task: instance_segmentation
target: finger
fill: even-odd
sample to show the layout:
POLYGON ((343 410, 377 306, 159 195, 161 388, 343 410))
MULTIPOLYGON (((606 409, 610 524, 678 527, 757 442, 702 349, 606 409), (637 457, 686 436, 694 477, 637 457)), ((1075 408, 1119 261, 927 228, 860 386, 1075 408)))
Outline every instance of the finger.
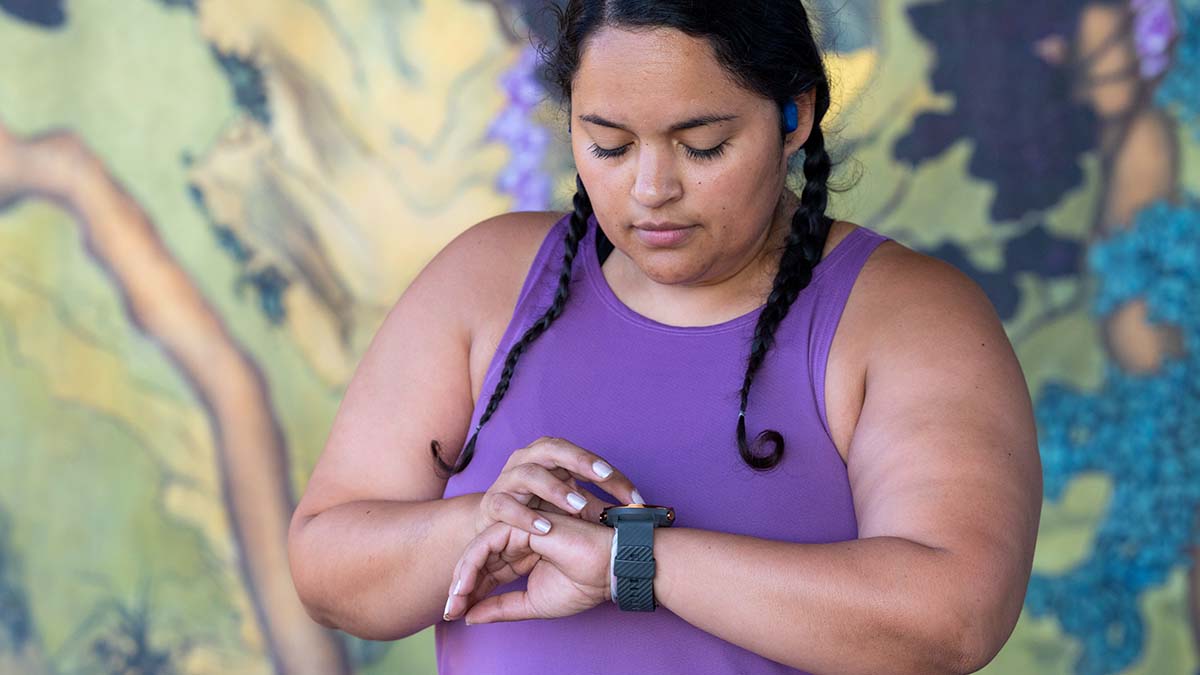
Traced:
POLYGON ((533 554, 529 533, 503 524, 496 524, 491 527, 463 551, 459 583, 455 585, 459 596, 470 596, 481 591, 490 592, 493 586, 506 584, 532 572, 539 558, 533 554))
POLYGON ((590 524, 573 517, 549 516, 554 526, 554 532, 552 536, 529 539, 530 548, 537 557, 552 564, 569 577, 578 581, 591 578, 595 573, 607 579, 611 552, 612 530, 599 524, 590 524))
POLYGON ((467 625, 525 620, 539 618, 529 604, 527 592, 522 590, 509 592, 495 596, 485 598, 469 610, 464 617, 467 625))
MULTIPOLYGON (((510 494, 506 492, 495 492, 489 500, 488 516, 494 521, 501 524, 518 528, 532 535, 542 536, 550 531, 551 521, 545 517, 541 511, 533 509, 519 502, 510 494), (539 527, 540 522, 544 527, 539 527)), ((545 507, 554 505, 543 504, 543 511, 549 511, 545 507)))
POLYGON ((535 506, 535 511, 541 511, 541 512, 559 515, 575 515, 570 513, 565 512, 552 504, 547 503, 543 503, 536 507, 535 506))
MULTIPOLYGON (((573 478, 561 479, 552 471, 541 465, 534 463, 525 463, 510 470, 508 478, 523 486, 519 489, 533 491, 543 504, 552 504, 563 512, 570 514, 581 514, 587 508, 589 501, 600 502, 586 490, 578 489, 578 483, 572 483, 573 478)), ((527 504, 526 507, 532 511, 532 507, 527 504)))
MULTIPOLYGON (((545 502, 539 497, 535 495, 526 504, 530 509, 552 513, 561 514, 567 513, 550 502, 545 502)), ((577 492, 579 491, 577 480, 567 471, 561 468, 557 468, 550 471, 554 476, 566 482, 571 488, 577 492)))
POLYGON ((484 569, 480 570, 480 576, 469 593, 449 594, 443 619, 449 621, 462 616, 473 606, 487 597, 495 588, 516 578, 517 577, 505 574, 503 580, 494 574, 487 573, 486 563, 484 569))
MULTIPOLYGON (((524 462, 522 458, 524 453, 534 444, 530 445, 515 451, 510 454, 505 464, 501 469, 501 473, 510 469, 524 462)), ((556 466, 552 470, 562 478, 566 479, 571 473, 565 468, 556 466)), ((543 437, 540 441, 549 437, 543 437)))
MULTIPOLYGON (((600 516, 606 508, 614 505, 605 501, 588 490, 581 488, 575 479, 571 478, 567 482, 570 488, 565 488, 567 495, 564 499, 568 502, 566 511, 544 500, 537 510, 544 513, 570 515, 582 520, 595 523, 600 522, 600 516), (577 495, 583 499, 583 508, 576 508, 579 500, 571 494, 577 495)), ((553 527, 554 520, 548 519, 553 527)))
MULTIPOLYGON (((569 513, 550 503, 545 502, 538 496, 530 491, 529 487, 520 484, 520 480, 513 481, 510 474, 502 473, 500 477, 484 494, 476 519, 476 533, 480 532, 492 523, 499 521, 521 528, 533 534, 545 534, 535 526, 540 519, 534 512, 543 511, 551 513, 569 513), (519 505, 528 508, 523 511, 519 509, 515 510, 498 495, 506 495, 519 505), (500 514, 508 512, 511 517, 503 518, 500 514), (516 516, 520 513, 524 513, 525 521, 516 516)), ((566 469, 559 469, 551 472, 570 483, 573 489, 577 486, 566 469)))
MULTIPOLYGON (((570 515, 570 512, 565 511, 556 506, 552 503, 544 501, 539 497, 535 496, 527 505, 529 508, 550 513, 570 515)), ((554 469, 550 470, 553 475, 562 480, 574 491, 582 495, 584 492, 579 487, 578 481, 570 472, 565 469, 559 467, 554 469)))
MULTIPOLYGON (((460 578, 464 560, 462 553, 456 562, 453 570, 450 584, 448 590, 448 595, 451 596, 455 595, 458 589, 460 578)), ((464 554, 474 543, 474 538, 464 549, 464 554)))
POLYGON ((475 585, 478 571, 496 548, 499 534, 508 529, 507 525, 497 523, 490 526, 467 544, 456 565, 443 618, 451 621, 470 606, 469 596, 475 585))
POLYGON ((450 621, 462 611, 462 603, 461 596, 458 592, 461 586, 459 582, 461 575, 461 571, 463 564, 463 559, 461 555, 455 566, 447 596, 447 600, 443 616, 443 620, 450 621))
POLYGON ((535 463, 549 468, 560 467, 565 469, 578 479, 594 483, 623 504, 636 502, 633 495, 635 488, 631 480, 621 471, 613 466, 599 455, 561 438, 553 437, 542 437, 529 446, 514 453, 520 457, 509 457, 514 464, 527 463, 535 463))
POLYGON ((491 556, 497 557, 499 568, 503 569, 508 564, 500 559, 500 555, 507 547, 513 531, 508 525, 498 523, 491 526, 469 543, 461 556, 461 563, 455 595, 468 596, 475 588, 480 575, 484 572, 486 563, 491 556))

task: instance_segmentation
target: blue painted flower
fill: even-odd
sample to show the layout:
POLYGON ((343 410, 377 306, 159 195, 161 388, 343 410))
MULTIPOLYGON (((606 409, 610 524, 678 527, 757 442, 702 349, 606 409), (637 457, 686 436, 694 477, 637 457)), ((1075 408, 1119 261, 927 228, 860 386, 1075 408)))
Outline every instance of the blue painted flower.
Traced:
POLYGON ((1155 103, 1177 115, 1183 123, 1191 126, 1196 137, 1200 139, 1200 0, 1179 0, 1177 4, 1177 38, 1172 49, 1174 53, 1170 68, 1155 91, 1155 103))
POLYGON ((1177 325, 1185 337, 1186 351, 1182 356, 1167 359, 1157 373, 1131 375, 1112 363, 1106 366, 1103 383, 1097 391, 1081 391, 1055 382, 1045 386, 1035 405, 1047 500, 1058 500, 1070 481, 1082 473, 1101 472, 1113 480, 1113 495, 1089 556, 1076 567, 1060 575, 1033 574, 1025 602, 1032 616, 1054 615, 1066 633, 1081 641, 1082 651, 1074 671, 1080 675, 1106 675, 1124 670, 1137 659, 1144 646, 1144 627, 1138 601, 1144 591, 1162 585, 1173 568, 1191 565, 1188 549, 1199 541, 1196 518, 1200 503, 1200 335, 1200 200, 1190 195, 1179 205, 1157 202, 1139 213, 1132 228, 1092 247, 1087 258, 1091 274, 1100 284, 1091 309, 1096 316, 1107 315, 1133 298, 1147 301, 1149 321, 1177 325))

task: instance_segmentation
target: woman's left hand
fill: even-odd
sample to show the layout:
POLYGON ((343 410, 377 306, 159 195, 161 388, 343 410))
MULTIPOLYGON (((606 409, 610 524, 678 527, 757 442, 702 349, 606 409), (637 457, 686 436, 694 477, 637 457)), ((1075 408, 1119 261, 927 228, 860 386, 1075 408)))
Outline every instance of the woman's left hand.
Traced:
POLYGON ((613 530, 604 525, 583 520, 575 516, 542 512, 553 525, 548 535, 534 535, 502 522, 493 523, 467 545, 456 566, 445 617, 449 621, 464 615, 468 624, 559 618, 574 615, 610 600, 609 562, 613 530), (493 589, 528 574, 527 589, 487 597, 493 589), (455 594, 455 585, 460 582, 461 586, 455 594))

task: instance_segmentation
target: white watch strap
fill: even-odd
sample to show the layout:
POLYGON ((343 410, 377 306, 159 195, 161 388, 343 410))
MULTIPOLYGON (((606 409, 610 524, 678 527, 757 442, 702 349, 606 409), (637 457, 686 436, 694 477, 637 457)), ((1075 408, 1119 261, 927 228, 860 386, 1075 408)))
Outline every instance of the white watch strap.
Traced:
POLYGON ((610 576, 610 589, 612 602, 617 605, 617 578, 614 571, 615 557, 617 550, 617 537, 619 530, 614 527, 610 556, 610 564, 609 568, 610 576))

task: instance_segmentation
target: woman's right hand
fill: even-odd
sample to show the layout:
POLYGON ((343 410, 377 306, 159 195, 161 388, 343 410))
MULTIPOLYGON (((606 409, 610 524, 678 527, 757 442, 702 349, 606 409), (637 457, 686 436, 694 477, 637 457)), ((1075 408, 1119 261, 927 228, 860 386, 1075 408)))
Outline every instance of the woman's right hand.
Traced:
POLYGON ((535 535, 546 534, 536 526, 539 521, 549 526, 549 520, 539 517, 538 510, 577 516, 591 522, 598 522, 603 509, 614 504, 604 502, 579 487, 577 480, 593 482, 625 504, 644 502, 629 479, 596 454, 561 438, 543 436, 527 446, 512 453, 500 474, 481 499, 475 525, 476 536, 495 522, 502 522, 535 535), (578 502, 572 504, 573 494, 585 500, 581 508, 578 502))

